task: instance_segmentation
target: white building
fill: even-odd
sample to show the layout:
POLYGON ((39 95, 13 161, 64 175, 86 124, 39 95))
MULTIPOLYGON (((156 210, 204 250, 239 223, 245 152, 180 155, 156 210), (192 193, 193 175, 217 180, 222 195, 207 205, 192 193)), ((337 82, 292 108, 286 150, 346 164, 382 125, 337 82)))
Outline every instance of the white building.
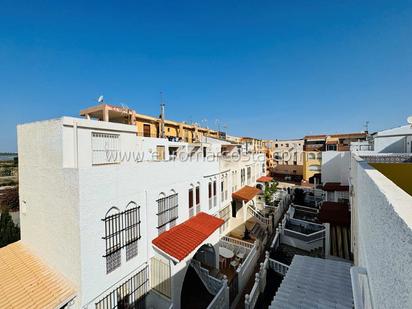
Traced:
POLYGON ((373 135, 374 141, 374 151, 381 153, 412 153, 412 125, 410 124, 408 125, 402 126, 395 128, 380 131, 373 135))
MULTIPOLYGON (((230 296, 234 298, 239 296, 257 261, 264 239, 245 241, 229 237, 245 231, 246 223, 254 220, 264 230, 271 230, 271 219, 260 217, 254 206, 259 190, 255 188, 257 179, 265 174, 265 155, 242 153, 236 144, 208 138, 200 143, 170 142, 166 139, 136 136, 136 126, 93 120, 65 117, 18 126, 18 140, 21 212, 21 245, 38 257, 50 268, 62 275, 75 291, 59 304, 77 308, 121 308, 129 303, 141 303, 150 308, 180 308, 182 290, 188 266, 192 265, 214 297, 213 307, 228 307, 230 280, 236 280, 236 290, 230 286, 230 296), (221 269, 218 251, 225 246, 239 258, 233 260, 234 278, 215 278, 192 260, 198 251, 206 252, 200 260, 209 263, 212 268, 221 269)), ((255 224, 252 232, 259 229, 255 224)))

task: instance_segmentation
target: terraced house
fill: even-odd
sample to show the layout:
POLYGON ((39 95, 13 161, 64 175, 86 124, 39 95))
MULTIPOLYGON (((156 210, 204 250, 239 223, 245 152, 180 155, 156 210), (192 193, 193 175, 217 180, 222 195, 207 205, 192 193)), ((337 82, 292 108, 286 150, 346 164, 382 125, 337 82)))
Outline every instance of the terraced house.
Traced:
MULTIPOLYGON (((283 209, 274 207, 263 216, 262 188, 272 179, 265 177, 265 157, 254 139, 238 139, 239 143, 227 141, 217 132, 191 125, 138 115, 132 110, 102 104, 82 111, 83 118, 65 117, 18 126, 18 138, 21 216, 21 241, 1 249, 0 253, 2 285, 0 307, 61 308, 171 308, 192 307, 193 302, 202 303, 211 308, 226 308, 239 302, 243 291, 283 209), (23 292, 10 293, 10 289, 23 292)), ((287 205, 287 193, 279 204, 287 205)))

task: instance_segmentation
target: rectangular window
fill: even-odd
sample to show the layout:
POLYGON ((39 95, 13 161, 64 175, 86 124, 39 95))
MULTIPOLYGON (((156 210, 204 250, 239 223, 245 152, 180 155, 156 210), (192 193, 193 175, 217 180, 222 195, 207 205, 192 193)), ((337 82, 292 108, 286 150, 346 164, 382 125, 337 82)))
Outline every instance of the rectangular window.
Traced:
POLYGON ((92 165, 108 164, 112 164, 120 162, 120 135, 116 134, 100 133, 96 132, 92 132, 92 138, 91 142, 92 148, 92 165))
POLYGON ((189 203, 189 208, 192 208, 193 206, 193 189, 189 189, 189 195, 188 193, 189 203))
POLYGON ((165 159, 165 146, 157 146, 156 148, 157 156, 157 160, 160 161, 164 161, 165 159))
POLYGON ((150 124, 143 124, 143 136, 146 137, 151 137, 151 129, 150 124))
POLYGON ((198 185, 196 188, 196 205, 199 205, 200 203, 200 188, 198 185))
POLYGON ((157 200, 158 206, 158 214, 157 212, 158 220, 158 224, 157 228, 159 229, 165 226, 169 223, 177 219, 178 217, 178 195, 177 193, 157 200))
POLYGON ((146 266, 145 268, 129 279, 103 298, 99 302, 95 303, 95 309, 114 309, 137 308, 145 308, 145 296, 147 295, 149 286, 148 273, 148 269, 146 266))
POLYGON ((216 196, 217 194, 217 183, 215 180, 213 183, 213 196, 216 196))

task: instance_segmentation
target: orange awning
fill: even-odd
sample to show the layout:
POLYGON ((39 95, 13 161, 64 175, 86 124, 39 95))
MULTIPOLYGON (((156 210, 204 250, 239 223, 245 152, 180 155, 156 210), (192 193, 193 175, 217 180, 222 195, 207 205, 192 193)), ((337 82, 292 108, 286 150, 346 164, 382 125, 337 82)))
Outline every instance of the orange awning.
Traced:
POLYGON ((243 188, 233 193, 232 192, 232 197, 234 200, 243 201, 247 202, 251 200, 261 191, 260 189, 248 186, 244 186, 243 188))
POLYGON ((270 182, 274 179, 272 177, 266 176, 262 176, 255 181, 260 182, 262 182, 267 183, 265 182, 270 182))
POLYGON ((225 222, 221 219, 201 212, 195 216, 161 234, 151 242, 158 248, 167 254, 181 261, 200 245, 204 241, 217 229, 225 222))

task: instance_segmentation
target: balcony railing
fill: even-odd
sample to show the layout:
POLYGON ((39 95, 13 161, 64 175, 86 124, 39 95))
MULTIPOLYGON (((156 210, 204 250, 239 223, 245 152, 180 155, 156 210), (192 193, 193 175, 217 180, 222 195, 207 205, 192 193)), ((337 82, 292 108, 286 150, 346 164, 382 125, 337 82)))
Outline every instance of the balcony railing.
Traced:
POLYGON ((196 205, 196 213, 199 213, 200 211, 200 203, 196 205))

